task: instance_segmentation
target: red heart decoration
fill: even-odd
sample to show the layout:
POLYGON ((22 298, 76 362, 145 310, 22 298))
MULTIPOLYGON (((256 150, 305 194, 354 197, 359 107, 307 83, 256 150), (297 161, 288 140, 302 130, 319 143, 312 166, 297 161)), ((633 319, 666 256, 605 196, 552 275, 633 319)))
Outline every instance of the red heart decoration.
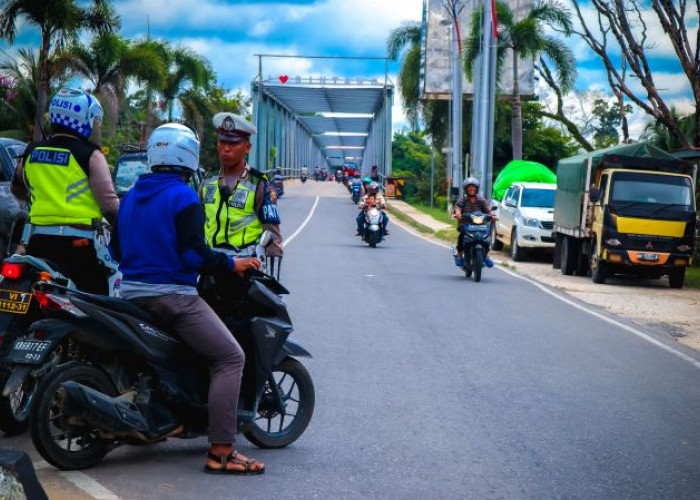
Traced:
POLYGON ((283 75, 279 77, 279 81, 280 80, 282 84, 286 84, 289 78, 287 75, 283 75))

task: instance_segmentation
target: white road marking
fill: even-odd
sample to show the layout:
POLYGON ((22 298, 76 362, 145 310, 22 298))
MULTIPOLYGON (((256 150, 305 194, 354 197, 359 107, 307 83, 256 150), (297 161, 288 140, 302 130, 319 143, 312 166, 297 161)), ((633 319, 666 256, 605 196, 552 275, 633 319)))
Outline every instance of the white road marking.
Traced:
POLYGON ((70 471, 68 472, 60 472, 59 475, 90 495, 96 500, 121 500, 119 497, 86 474, 76 471, 70 471))
MULTIPOLYGON (((635 335, 644 340, 689 363, 696 368, 700 369, 700 362, 692 357, 657 340, 648 334, 634 328, 575 302, 551 290, 537 281, 523 276, 497 265, 495 268, 514 277, 527 282, 535 286, 545 293, 575 308, 610 324, 618 327, 635 335)), ((408 228, 403 224, 395 220, 395 224, 399 226, 410 234, 429 242, 437 246, 451 250, 451 246, 438 242, 419 234, 408 228)))
POLYGON ((308 223, 312 217, 319 202, 320 197, 316 196, 314 204, 306 218, 295 232, 291 235, 283 242, 282 246, 285 247, 301 232, 308 223))

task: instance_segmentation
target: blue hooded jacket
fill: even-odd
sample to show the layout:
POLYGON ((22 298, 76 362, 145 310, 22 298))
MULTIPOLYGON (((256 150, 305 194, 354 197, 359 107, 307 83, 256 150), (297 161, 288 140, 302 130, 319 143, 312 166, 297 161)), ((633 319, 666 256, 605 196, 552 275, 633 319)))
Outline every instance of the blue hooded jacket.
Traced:
POLYGON ((206 245, 204 237, 204 213, 196 193, 187 185, 179 174, 165 173, 143 174, 122 200, 115 227, 112 234, 112 246, 114 255, 119 261, 124 280, 153 284, 170 284, 196 286, 198 274, 202 271, 232 269, 234 260, 225 254, 214 251, 206 245))

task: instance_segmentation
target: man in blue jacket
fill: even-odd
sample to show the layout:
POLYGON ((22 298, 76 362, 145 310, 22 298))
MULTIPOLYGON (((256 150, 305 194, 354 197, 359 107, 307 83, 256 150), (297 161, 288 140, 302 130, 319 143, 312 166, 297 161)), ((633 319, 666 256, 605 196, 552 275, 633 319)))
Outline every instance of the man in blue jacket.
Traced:
POLYGON ((246 458, 235 451, 238 400, 245 357, 241 348, 230 331, 205 301, 198 296, 196 286, 199 272, 231 271, 240 275, 248 269, 257 269, 262 265, 257 258, 234 258, 213 250, 204 241, 204 212, 197 195, 187 184, 188 177, 199 167, 199 142, 194 132, 182 125, 172 123, 156 128, 148 141, 147 157, 152 173, 141 176, 133 188, 123 199, 112 235, 113 249, 124 277, 119 295, 131 300, 166 323, 195 351, 209 362, 210 380, 208 403, 210 449, 205 467, 206 472, 224 474, 259 474, 265 472, 265 465, 256 460, 246 458))

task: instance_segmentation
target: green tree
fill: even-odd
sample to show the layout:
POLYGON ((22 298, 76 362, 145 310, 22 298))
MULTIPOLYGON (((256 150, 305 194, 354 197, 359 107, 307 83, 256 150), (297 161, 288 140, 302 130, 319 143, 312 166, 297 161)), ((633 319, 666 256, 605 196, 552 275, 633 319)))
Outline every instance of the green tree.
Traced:
MULTIPOLYGON (((647 124, 641 138, 648 141, 655 146, 668 151, 687 147, 678 137, 677 133, 672 132, 664 122, 657 120, 647 124)), ((688 143, 692 143, 693 139, 696 135, 694 115, 690 114, 685 116, 678 112, 677 108, 672 106, 670 110, 670 115, 672 119, 677 125, 677 129, 686 139, 688 143)))
MULTIPOLYGON (((592 113, 597 119, 598 124, 593 127, 595 131, 593 136, 594 142, 596 148, 604 148, 619 144, 620 140, 618 129, 621 123, 621 115, 619 106, 615 104, 610 105, 605 99, 596 99, 593 106, 592 113)), ((625 106, 625 112, 629 114, 634 110, 629 104, 625 106)))
MULTIPOLYGON (((189 98, 194 98, 187 90, 209 90, 216 77, 207 60, 189 48, 183 47, 167 48, 165 61, 166 73, 164 83, 160 90, 163 100, 163 107, 167 110, 168 122, 173 120, 175 102, 179 101, 182 105, 189 98)), ((196 107, 191 107, 192 112, 196 107)))
POLYGON ((397 80, 403 103, 403 110, 413 129, 418 129, 421 110, 420 93, 420 66, 421 44, 421 23, 406 21, 391 32, 387 40, 387 51, 390 58, 396 61, 403 52, 401 67, 397 80))
MULTIPOLYGON (((511 107, 512 111, 512 159, 523 159, 523 127, 522 108, 519 81, 519 60, 536 59, 543 56, 550 60, 556 70, 561 88, 571 88, 576 78, 575 60, 572 53, 561 40, 548 34, 548 29, 553 27, 558 29, 568 36, 573 32, 568 10, 555 0, 540 0, 523 19, 516 21, 514 14, 507 4, 497 2, 498 26, 498 66, 502 67, 506 49, 511 49, 513 72, 509 77, 512 81, 511 107)), ((474 64, 481 50, 481 27, 483 15, 483 6, 472 14, 470 36, 465 40, 464 66, 467 76, 471 81, 474 64)))
POLYGON ((93 38, 89 46, 75 43, 56 54, 55 66, 63 68, 89 80, 93 86, 93 92, 98 98, 105 109, 108 132, 108 137, 113 137, 122 102, 125 98, 125 89, 130 79, 149 86, 159 86, 164 84, 165 67, 157 52, 148 44, 143 42, 133 43, 114 33, 102 33, 93 38))
POLYGON ((38 62, 39 74, 36 90, 36 110, 33 135, 34 140, 41 140, 41 127, 47 107, 52 71, 49 54, 51 47, 63 47, 74 41, 83 29, 100 33, 112 31, 120 25, 118 17, 111 8, 108 0, 93 0, 88 7, 81 6, 79 0, 52 0, 48 1, 26 0, 4 0, 0 5, 0 36, 10 43, 14 41, 17 31, 17 23, 23 21, 40 29, 41 41, 38 62))

